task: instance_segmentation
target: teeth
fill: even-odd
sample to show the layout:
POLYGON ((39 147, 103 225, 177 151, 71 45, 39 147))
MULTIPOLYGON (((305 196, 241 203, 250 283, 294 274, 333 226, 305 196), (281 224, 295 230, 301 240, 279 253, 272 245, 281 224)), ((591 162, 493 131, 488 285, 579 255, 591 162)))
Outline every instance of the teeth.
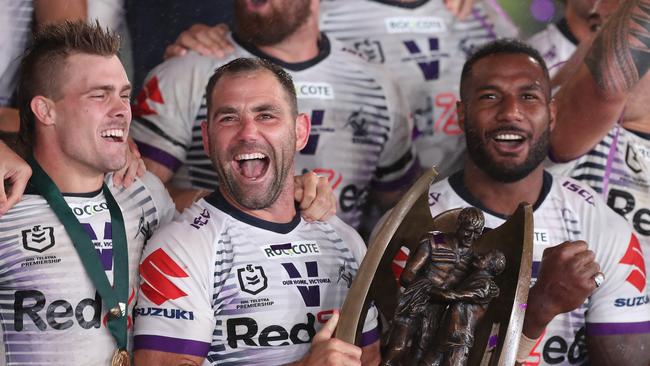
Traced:
POLYGON ((240 154, 235 156, 235 160, 237 161, 248 160, 259 159, 263 159, 267 157, 264 154, 260 153, 252 153, 250 154, 240 154))
POLYGON ((508 140, 506 141, 522 140, 523 138, 523 137, 515 134, 500 134, 494 137, 497 140, 508 140))
POLYGON ((102 131, 100 135, 102 136, 100 137, 123 137, 124 135, 124 131, 121 129, 109 129, 111 130, 102 131))

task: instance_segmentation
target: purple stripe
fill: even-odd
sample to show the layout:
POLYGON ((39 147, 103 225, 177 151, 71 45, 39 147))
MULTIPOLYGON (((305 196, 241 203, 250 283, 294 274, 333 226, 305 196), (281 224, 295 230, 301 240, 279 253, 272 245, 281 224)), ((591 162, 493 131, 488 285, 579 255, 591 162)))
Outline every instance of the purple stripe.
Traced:
POLYGON ((586 323, 586 330, 587 336, 604 335, 631 334, 646 333, 650 333, 650 321, 645 322, 631 323, 586 323))
POLYGON ((175 171, 182 165, 182 162, 170 154, 156 147, 152 146, 140 141, 135 141, 142 156, 153 160, 169 168, 170 170, 175 171))
POLYGON ((145 335, 134 336, 134 350, 144 349, 191 355, 201 357, 206 357, 210 347, 210 343, 161 336, 145 335))
POLYGON ((360 346, 363 347, 367 346, 379 340, 379 327, 376 327, 368 332, 362 333, 360 341, 360 346))
POLYGON ((407 188, 410 184, 414 183, 416 177, 420 172, 420 165, 418 159, 414 159, 412 162, 412 166, 399 178, 393 181, 384 182, 378 181, 372 181, 371 186, 376 189, 386 191, 390 191, 407 188))

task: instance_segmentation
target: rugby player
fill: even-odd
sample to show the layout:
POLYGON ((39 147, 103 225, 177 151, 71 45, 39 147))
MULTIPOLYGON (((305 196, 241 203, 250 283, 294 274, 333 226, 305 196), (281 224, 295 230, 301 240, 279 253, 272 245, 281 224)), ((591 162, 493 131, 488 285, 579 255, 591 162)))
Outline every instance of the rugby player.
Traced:
POLYGON ((308 144, 310 124, 308 116, 298 112, 294 83, 288 73, 278 66, 261 59, 239 58, 217 69, 207 84, 207 120, 201 124, 204 150, 214 165, 220 180, 218 190, 187 209, 181 218, 154 234, 146 247, 141 265, 142 284, 135 316, 135 362, 142 365, 275 365, 291 363, 298 365, 376 365, 379 361, 377 311, 371 306, 362 334, 362 348, 330 338, 337 320, 322 325, 342 304, 365 250, 365 245, 357 233, 335 216, 325 222, 309 223, 301 219, 293 198, 294 154, 308 144))
POLYGON ((290 72, 295 81, 300 111, 307 113, 311 120, 312 132, 306 147, 297 155, 295 165, 297 174, 309 169, 328 177, 338 200, 338 216, 357 229, 360 224, 363 206, 369 193, 377 194, 375 201, 390 208, 399 196, 400 190, 412 180, 418 168, 410 136, 411 130, 407 110, 395 85, 369 63, 345 50, 343 46, 319 31, 318 24, 319 1, 267 0, 260 1, 236 0, 235 5, 235 30, 229 37, 236 51, 226 59, 216 59, 191 52, 184 56, 169 59, 151 72, 134 108, 134 123, 131 128, 148 168, 167 183, 178 207, 186 207, 203 189, 215 189, 217 175, 202 148, 200 125, 206 118, 205 83, 215 68, 237 57, 254 55, 270 60, 290 72))
POLYGON ((520 202, 533 203, 535 230, 533 257, 533 285, 530 290, 523 329, 523 347, 518 355, 518 362, 539 365, 588 363, 592 365, 646 365, 650 360, 650 352, 646 346, 650 341, 650 306, 645 285, 645 267, 637 236, 625 220, 611 211, 597 194, 585 184, 546 172, 541 163, 548 153, 549 135, 555 126, 555 106, 552 99, 548 72, 541 56, 532 48, 516 41, 504 40, 489 44, 477 51, 465 64, 461 79, 461 100, 458 107, 459 121, 466 134, 468 155, 464 169, 429 188, 430 206, 432 217, 451 208, 470 205, 483 209, 487 227, 498 227, 513 213, 520 202))

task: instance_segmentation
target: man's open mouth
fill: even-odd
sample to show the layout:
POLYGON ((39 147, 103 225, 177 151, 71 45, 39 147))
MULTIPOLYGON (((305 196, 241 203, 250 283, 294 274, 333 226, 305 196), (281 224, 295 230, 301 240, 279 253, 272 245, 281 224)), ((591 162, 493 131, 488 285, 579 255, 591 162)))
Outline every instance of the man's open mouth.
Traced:
POLYGON ((255 180, 264 176, 268 169, 270 160, 265 154, 257 152, 256 153, 238 154, 234 156, 235 165, 237 168, 240 175, 248 179, 255 180))
POLYGON ((125 133, 124 129, 116 128, 112 129, 108 129, 101 132, 100 135, 103 139, 113 142, 124 142, 125 140, 125 133))

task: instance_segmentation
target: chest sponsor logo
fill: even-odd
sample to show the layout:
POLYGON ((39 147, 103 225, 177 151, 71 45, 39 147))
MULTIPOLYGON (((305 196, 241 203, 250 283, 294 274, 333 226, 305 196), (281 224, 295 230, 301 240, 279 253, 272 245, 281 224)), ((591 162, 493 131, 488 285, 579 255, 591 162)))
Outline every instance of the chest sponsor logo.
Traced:
POLYGON ((253 295, 257 295, 265 289, 266 289, 268 285, 268 281, 262 266, 254 266, 251 264, 249 264, 244 267, 237 269, 237 274, 240 287, 241 291, 246 292, 253 295))
POLYGON ((449 54, 440 51, 439 38, 428 38, 425 43, 418 40, 408 40, 402 41, 409 55, 401 59, 405 63, 416 62, 421 71, 425 80, 435 80, 439 78, 440 66, 440 59, 444 57, 449 57, 449 54))
POLYGON ((320 306, 320 285, 332 283, 329 278, 319 276, 318 265, 316 261, 309 261, 304 263, 306 271, 306 276, 303 276, 294 263, 282 263, 282 265, 289 277, 289 279, 281 281, 284 286, 296 286, 304 302, 307 307, 315 307, 320 306))
POLYGON ((306 322, 294 324, 272 324, 260 330, 258 322, 253 318, 246 317, 232 318, 226 320, 227 343, 230 348, 236 349, 241 345, 245 345, 249 347, 271 347, 286 346, 294 344, 309 344, 316 333, 315 322, 325 323, 332 313, 332 310, 320 311, 317 315, 310 313, 306 313, 306 322))
POLYGON ((55 245, 55 240, 53 235, 54 231, 53 227, 45 227, 38 225, 36 225, 31 228, 26 230, 22 230, 22 243, 24 249, 36 252, 41 253, 51 248, 55 245))
POLYGON ((365 39, 365 40, 353 43, 355 50, 359 53, 368 61, 372 63, 381 64, 385 63, 385 58, 383 50, 380 42, 376 40, 365 39))
POLYGON ((334 99, 334 89, 331 84, 324 82, 296 82, 295 84, 296 94, 298 99, 325 99, 329 100, 334 99))
POLYGON ((318 243, 314 241, 299 241, 295 242, 278 244, 271 244, 261 247, 266 257, 271 259, 305 257, 304 256, 320 255, 320 249, 318 243))
POLYGON ((556 335, 548 337, 543 333, 540 337, 526 360, 521 366, 551 365, 562 364, 581 364, 585 361, 587 356, 586 341, 586 335, 585 328, 583 327, 577 331, 573 340, 556 335))
POLYGON ((199 229, 207 224, 210 218, 210 214, 208 210, 204 209, 199 215, 194 218, 192 224, 189 225, 193 227, 193 228, 198 229, 199 229))
POLYGON ((80 219, 89 218, 96 214, 101 212, 108 211, 108 207, 106 202, 97 202, 93 203, 87 203, 80 205, 74 204, 70 204, 70 207, 74 214, 80 219))
POLYGON ((537 229, 537 227, 534 231, 534 236, 533 241, 535 245, 541 245, 546 246, 551 245, 549 231, 545 229, 537 229))
POLYGON ((616 299, 614 305, 617 307, 635 307, 644 305, 650 303, 650 299, 647 294, 646 296, 641 296, 629 298, 620 298, 616 299))
POLYGON ((435 17, 390 17, 385 19, 385 24, 387 32, 391 34, 402 33, 439 33, 447 31, 447 27, 443 19, 435 17))
POLYGON ((650 234, 650 209, 638 206, 644 205, 644 197, 640 195, 637 196, 640 202, 638 202, 634 195, 627 191, 611 188, 608 193, 607 198, 607 205, 619 214, 631 222, 636 232, 642 235, 649 236, 650 234))
POLYGON ((173 308, 141 307, 143 308, 136 308, 134 311, 134 317, 142 316, 161 317, 169 319, 184 320, 194 320, 194 313, 191 311, 189 311, 173 308))
POLYGON ((627 250, 623 257, 619 262, 619 264, 627 265, 631 265, 631 272, 625 280, 637 289, 640 293, 644 293, 646 281, 646 269, 640 245, 636 235, 632 234, 627 250))
MULTIPOLYGON (((101 315, 102 311, 102 299, 96 291, 94 298, 86 298, 79 301, 76 305, 65 299, 59 299, 48 302, 45 294, 37 290, 22 290, 14 292, 13 316, 14 326, 14 330, 19 332, 25 330, 31 330, 26 326, 25 322, 31 320, 38 330, 45 331, 49 328, 56 330, 65 330, 72 327, 76 322, 82 329, 100 328, 103 323, 105 327, 108 319, 108 313, 107 311, 102 321, 101 315)), ((127 304, 132 304, 135 297, 135 292, 132 288, 127 304)), ((132 318, 129 314, 127 318, 127 328, 132 329, 132 318)))
POLYGON ((148 300, 157 305, 161 305, 168 300, 174 300, 188 295, 173 283, 169 278, 186 278, 190 276, 161 248, 156 250, 144 259, 140 266, 140 275, 144 281, 141 286, 141 290, 148 300))

